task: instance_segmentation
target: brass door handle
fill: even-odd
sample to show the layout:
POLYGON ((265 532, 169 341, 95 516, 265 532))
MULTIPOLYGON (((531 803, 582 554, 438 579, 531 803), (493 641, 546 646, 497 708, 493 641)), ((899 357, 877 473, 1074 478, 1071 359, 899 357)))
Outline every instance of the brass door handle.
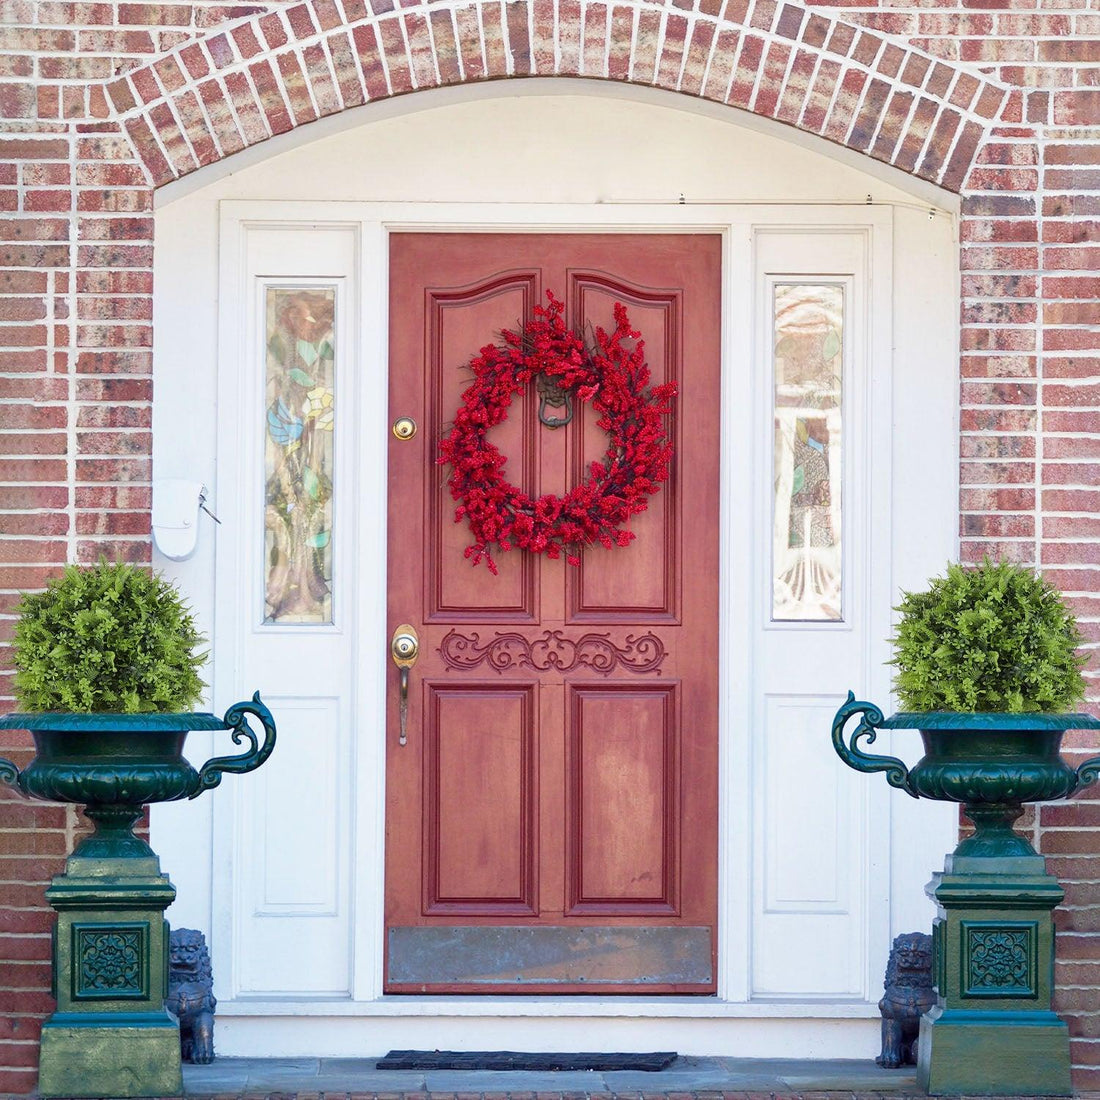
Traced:
POLYGON ((419 654, 419 639, 413 626, 409 624, 401 624, 396 629, 391 640, 390 651, 393 662, 398 667, 400 676, 399 697, 399 718, 400 724, 399 745, 404 746, 407 742, 408 691, 409 673, 419 654))

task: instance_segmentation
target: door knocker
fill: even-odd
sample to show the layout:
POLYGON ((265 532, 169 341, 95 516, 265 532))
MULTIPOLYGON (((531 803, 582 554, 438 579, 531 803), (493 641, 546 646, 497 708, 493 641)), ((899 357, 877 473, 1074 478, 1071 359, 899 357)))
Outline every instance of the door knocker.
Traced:
POLYGON ((552 378, 544 374, 539 374, 536 378, 536 387, 540 397, 538 412, 538 419, 544 425, 552 429, 564 426, 570 423, 573 417, 572 393, 562 389, 552 378), (547 414, 547 406, 566 409, 563 417, 552 417, 547 414))

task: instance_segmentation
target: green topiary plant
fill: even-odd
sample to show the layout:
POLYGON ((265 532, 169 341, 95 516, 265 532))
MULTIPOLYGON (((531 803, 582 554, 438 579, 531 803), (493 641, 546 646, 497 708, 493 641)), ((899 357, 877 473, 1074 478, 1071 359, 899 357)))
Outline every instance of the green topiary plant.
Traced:
POLYGON ((175 587, 159 575, 129 564, 101 562, 88 568, 71 565, 41 593, 23 594, 14 636, 15 692, 18 705, 25 711, 116 712, 133 713, 186 711, 198 703, 205 685, 198 673, 208 654, 196 650, 205 641, 196 629, 190 610, 175 587))
POLYGON ((933 579, 927 591, 906 594, 896 610, 902 613, 894 643, 895 686, 903 710, 919 712, 932 711, 1043 713, 1067 711, 1084 698, 1085 684, 1080 670, 1086 660, 1076 652, 1082 637, 1057 588, 1028 568, 987 559, 975 567, 949 565, 946 576, 933 579))

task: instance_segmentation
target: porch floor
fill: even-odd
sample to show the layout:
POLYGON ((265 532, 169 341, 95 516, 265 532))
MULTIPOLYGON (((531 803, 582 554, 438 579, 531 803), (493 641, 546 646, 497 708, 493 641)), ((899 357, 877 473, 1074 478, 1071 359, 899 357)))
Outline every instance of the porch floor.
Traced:
POLYGON ((394 1071, 375 1069, 376 1058, 218 1059, 210 1066, 184 1066, 185 1095, 258 1100, 269 1097, 284 1100, 323 1096, 327 1100, 376 1097, 393 1100, 406 1095, 415 1100, 479 1100, 555 1100, 562 1095, 671 1100, 717 1100, 718 1096, 793 1097, 825 1092, 863 1098, 917 1094, 914 1067, 892 1071, 880 1069, 870 1060, 787 1060, 716 1057, 680 1057, 666 1071, 644 1072, 394 1071))

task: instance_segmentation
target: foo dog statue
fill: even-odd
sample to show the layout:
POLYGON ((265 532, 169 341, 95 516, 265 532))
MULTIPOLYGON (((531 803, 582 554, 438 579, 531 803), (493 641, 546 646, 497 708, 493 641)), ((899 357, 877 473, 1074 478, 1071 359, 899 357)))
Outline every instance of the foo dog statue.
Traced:
POLYGON ((882 1050, 875 1063, 884 1068, 895 1069, 907 1064, 915 1065, 917 1061, 917 1043, 920 1017, 935 1004, 932 974, 932 937, 923 933, 909 933, 896 936, 891 950, 885 976, 883 997, 878 1005, 882 1017, 881 1030, 882 1050))
POLYGON ((182 1061, 198 1064, 208 1064, 214 1061, 214 1016, 216 1001, 214 996, 210 958, 203 934, 195 929, 174 929, 170 934, 170 960, 167 1008, 179 1018, 182 1061))

